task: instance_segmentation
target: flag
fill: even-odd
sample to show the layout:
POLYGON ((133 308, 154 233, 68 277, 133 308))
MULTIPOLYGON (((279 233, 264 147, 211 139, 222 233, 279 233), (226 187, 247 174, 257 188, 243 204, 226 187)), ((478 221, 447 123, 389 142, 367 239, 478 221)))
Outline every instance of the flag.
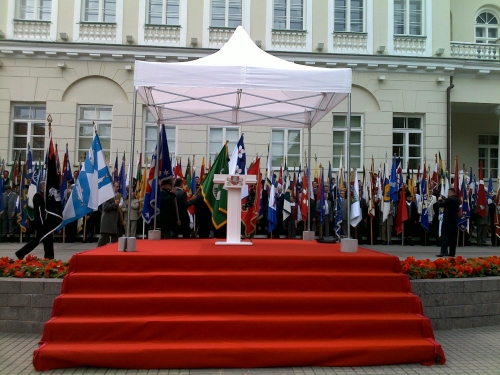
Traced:
MULTIPOLYGON (((66 151, 65 155, 63 159, 63 165, 62 178, 60 190, 61 192, 61 208, 64 209, 66 202, 68 199, 66 192, 66 191, 68 187, 68 181, 72 179, 71 170, 69 159, 69 156, 68 149, 66 146, 66 151)), ((31 183, 30 186, 31 188, 31 183)))
POLYGON ((437 190, 438 188, 439 183, 438 166, 438 161, 437 154, 435 154, 435 164, 434 169, 431 180, 432 182, 432 190, 437 190))
MULTIPOLYGON (((335 197, 336 195, 336 201, 335 224, 334 228, 337 236, 340 237, 341 232, 342 214, 342 204, 340 194, 339 184, 337 184, 336 187, 336 192, 335 197)), ((339 181, 338 178, 339 177, 337 174, 337 181, 339 181)))
POLYGON ((278 180, 277 182, 281 185, 283 186, 283 166, 281 163, 280 167, 279 176, 278 175, 278 180))
POLYGON ((405 197, 405 190, 404 183, 400 191, 400 196, 398 204, 398 208, 396 216, 396 230, 397 234, 400 234, 404 229, 404 222, 408 220, 408 212, 407 205, 405 197))
POLYGON ((490 169, 490 173, 488 187, 487 202, 488 206, 489 204, 493 203, 493 197, 494 193, 493 189, 492 172, 490 169))
MULTIPOLYGON (((455 161, 454 180, 454 186, 455 192, 457 195, 458 196, 460 192, 459 187, 459 173, 458 160, 458 156, 455 157, 455 161)), ((491 179, 491 174, 490 176, 490 181, 491 179)))
POLYGON ((243 202, 241 215, 242 217, 242 221, 245 227, 245 236, 248 237, 256 230, 256 225, 257 219, 259 215, 261 195, 262 186, 261 185, 260 158, 257 158, 255 162, 250 167, 247 172, 248 175, 255 175, 257 180, 255 187, 255 197, 251 203, 249 200, 243 202))
POLYGON ((359 193, 358 173, 356 168, 352 175, 354 179, 351 184, 351 193, 350 216, 350 226, 356 227, 362 219, 362 215, 360 206, 359 193))
POLYGON ((494 217, 495 231, 496 236, 500 238, 500 211, 499 213, 498 207, 500 204, 500 186, 498 190, 497 189, 497 194, 495 199, 495 203, 496 205, 494 217))
POLYGON ((26 176, 28 180, 32 178, 33 168, 32 152, 30 146, 30 144, 28 143, 26 160, 27 172, 26 176))
POLYGON ((267 160, 266 179, 266 189, 268 193, 269 195, 270 193, 270 191, 273 177, 272 166, 272 158, 270 146, 268 144, 268 156, 267 160))
MULTIPOLYGON (((243 175, 247 174, 246 161, 246 152, 244 144, 244 138, 242 134, 234 149, 229 161, 229 174, 236 174, 243 175)), ((241 199, 247 198, 248 194, 248 185, 244 185, 241 191, 241 199)))
POLYGON ((301 211, 302 219, 305 223, 308 217, 310 197, 309 184, 308 182, 309 178, 306 171, 305 170, 302 179, 302 194, 301 201, 299 206, 301 211))
POLYGON ((319 182, 320 184, 318 191, 320 209, 319 214, 319 223, 322 224, 324 223, 325 210, 324 185, 324 181, 323 168, 321 168, 321 177, 319 182))
POLYGON ((461 196, 461 203, 458 216, 458 228, 463 231, 467 231, 469 226, 468 221, 470 217, 470 210, 468 194, 467 190, 465 187, 465 177, 462 181, 461 196))
POLYGON ((177 160, 175 170, 175 176, 176 178, 180 178, 184 179, 184 178, 182 170, 181 160, 180 156, 177 160))
POLYGON ((136 186, 135 191, 137 192, 140 187, 142 179, 142 151, 139 155, 137 167, 136 178, 136 186))
MULTIPOLYGON (((375 176, 374 165, 374 160, 372 156, 372 161, 370 174, 370 178, 368 186, 368 205, 367 203, 368 209, 368 215, 374 218, 376 213, 375 206, 375 200, 374 202, 375 193, 373 187, 374 185, 373 180, 375 176)), ((378 182, 378 177, 377 180, 378 182)))
POLYGON ((26 221, 27 217, 26 208, 26 196, 24 187, 25 183, 26 175, 26 169, 27 165, 25 164, 23 168, 22 167, 21 182, 22 182, 20 186, 19 193, 16 203, 16 207, 17 223, 19 226, 22 233, 26 233, 26 221))
POLYGON ((122 196, 122 199, 125 199, 127 195, 126 184, 125 162, 125 153, 124 151, 122 161, 118 178, 119 188, 119 192, 122 196))
MULTIPOLYGON (((427 182, 425 178, 422 178, 420 185, 420 189, 422 193, 422 202, 421 221, 421 225, 427 234, 430 230, 430 226, 428 210, 428 200, 429 198, 427 192, 428 191, 427 186, 427 182)), ((424 170, 424 174, 425 176, 425 172, 424 170)))
POLYGON ((97 132, 94 136, 92 144, 86 157, 67 203, 63 212, 63 221, 60 226, 61 227, 90 213, 97 210, 100 205, 115 196, 112 179, 109 172, 104 153, 97 132))
POLYGON ((216 229, 221 228, 227 221, 227 190, 223 188, 223 184, 214 185, 214 174, 228 174, 229 170, 228 157, 228 141, 222 148, 207 175, 202 185, 202 193, 204 200, 212 213, 212 221, 216 229))
MULTIPOLYGON (((159 186, 155 178, 155 174, 157 159, 157 145, 152 155, 149 173, 148 177, 145 184, 145 190, 140 193, 144 195, 144 199, 142 212, 142 216, 146 222, 146 223, 150 223, 153 218, 158 214, 160 208, 158 203, 155 211, 156 192, 159 186)), ((162 202, 159 199, 157 203, 162 202)))
POLYGON ((484 184, 483 169, 482 161, 480 161, 479 178, 479 184, 477 194, 477 212, 481 217, 486 218, 487 212, 487 207, 486 192, 484 184))
POLYGON ((143 211, 144 201, 146 188, 148 181, 148 157, 146 157, 145 163, 145 167, 142 173, 141 180, 141 184, 137 183, 136 194, 136 198, 139 200, 140 206, 138 211, 142 213, 143 211))
MULTIPOLYGON (((160 154, 159 171, 158 176, 160 183, 166 179, 173 177, 173 173, 169 151, 168 144, 168 140, 166 134, 166 129, 164 124, 162 124, 160 134, 160 149, 159 156, 160 154)), ((182 179, 182 170, 180 173, 182 179)))
POLYGON ((398 195, 399 189, 398 191, 397 172, 396 160, 396 156, 394 153, 392 167, 390 176, 389 187, 390 185, 389 194, 390 198, 393 202, 397 202, 398 200, 398 195))
POLYGON ((268 221, 268 234, 270 233, 276 228, 277 224, 276 198, 276 190, 275 186, 276 182, 273 177, 270 191, 269 196, 268 213, 267 217, 268 221))
POLYGON ((33 170, 31 181, 30 179, 30 184, 28 188, 27 203, 27 213, 28 217, 32 222, 34 219, 34 209, 33 198, 35 194, 36 194, 38 190, 40 173, 39 170, 38 165, 35 165, 34 172, 33 170))
POLYGON ((5 168, 5 161, 2 159, 0 166, 0 217, 3 217, 1 216, 2 214, 4 209, 3 202, 3 194, 5 190, 4 181, 4 177, 3 179, 5 168))
POLYGON ((118 160, 118 153, 117 151, 116 156, 114 168, 113 175, 113 183, 119 182, 119 177, 118 160))
POLYGON ((390 214, 391 208, 390 188, 391 188, 389 180, 387 171, 388 167, 387 166, 387 161, 384 165, 384 177, 382 181, 383 183, 382 190, 383 188, 383 201, 382 205, 383 217, 382 221, 385 222, 390 214))
POLYGON ((203 156, 200 170, 200 182, 203 182, 204 181, 205 173, 205 159, 203 156))
POLYGON ((17 160, 17 153, 15 153, 11 171, 10 176, 11 180, 11 184, 12 188, 18 183, 17 180, 18 180, 17 175, 18 175, 17 160))

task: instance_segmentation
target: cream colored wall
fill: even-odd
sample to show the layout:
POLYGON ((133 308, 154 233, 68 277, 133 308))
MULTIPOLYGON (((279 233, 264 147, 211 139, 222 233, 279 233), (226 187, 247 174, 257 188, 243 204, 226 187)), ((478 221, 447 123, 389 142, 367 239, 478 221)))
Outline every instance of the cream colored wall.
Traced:
POLYGON ((199 0, 191 1, 193 0, 188 0, 187 19, 187 40, 188 48, 192 37, 193 38, 197 38, 198 42, 198 47, 209 47, 202 45, 203 37, 203 1, 199 0))
POLYGON ((68 41, 74 41, 78 36, 73 37, 73 30, 75 22, 79 22, 76 20, 74 20, 74 12, 75 2, 71 1, 59 0, 59 7, 57 23, 57 38, 59 41, 59 33, 63 32, 68 35, 68 41))
POLYGON ((499 135, 499 117, 493 114, 477 113, 452 113, 452 132, 451 136, 452 140, 452 159, 458 154, 459 160, 459 166, 461 169, 465 162, 467 172, 471 166, 475 173, 477 173, 478 164, 478 147, 479 149, 478 138, 478 134, 499 135))
POLYGON ((475 76, 465 77, 456 77, 453 81, 454 86, 455 86, 451 92, 451 98, 453 102, 476 103, 483 103, 500 104, 500 77, 491 75, 480 77, 475 76))
POLYGON ((373 22, 374 25, 373 30, 374 34, 373 38, 374 40, 373 44, 375 52, 379 46, 386 46, 387 49, 388 33, 387 27, 388 23, 388 6, 386 0, 373 0, 373 15, 374 13, 373 22))
POLYGON ((312 27, 312 50, 315 51, 318 43, 324 43, 324 48, 322 52, 328 52, 328 16, 328 12, 324 10, 328 8, 328 0, 315 0, 312 5, 312 20, 313 18, 312 27))
POLYGON ((5 34, 6 33, 7 25, 8 19, 7 21, 8 9, 8 1, 6 0, 2 0, 4 1, 0 1, 0 31, 1 29, 4 33, 5 34))
POLYGON ((128 35, 134 36, 134 43, 132 44, 137 44, 138 36, 139 12, 145 12, 145 9, 139 9, 139 0, 124 0, 123 22, 122 43, 127 44, 126 37, 128 35))
POLYGON ((252 0, 251 3, 251 18, 250 16, 251 28, 250 35, 253 40, 261 40, 262 47, 265 51, 266 47, 265 43, 266 41, 266 0, 252 0))
POLYGON ((500 0, 491 0, 487 1, 477 0, 450 0, 451 4, 452 22, 452 41, 466 42, 475 43, 475 31, 474 27, 476 14, 481 7, 489 7, 495 9, 500 16, 500 0))
POLYGON ((431 46, 432 55, 435 55, 436 50, 439 48, 444 48, 444 54, 440 57, 448 57, 451 55, 450 42, 450 4, 449 0, 445 1, 442 0, 438 1, 432 1, 432 15, 433 13, 432 22, 432 48, 431 46))

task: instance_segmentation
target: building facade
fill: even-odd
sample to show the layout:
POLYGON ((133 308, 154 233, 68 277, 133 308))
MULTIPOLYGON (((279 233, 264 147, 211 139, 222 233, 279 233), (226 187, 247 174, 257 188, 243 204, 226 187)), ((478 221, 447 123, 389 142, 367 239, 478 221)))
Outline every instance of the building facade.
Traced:
MULTIPOLYGON (((0 3, 0 158, 11 164, 16 154, 24 154, 29 142, 35 161, 43 159, 48 143, 46 116, 51 113, 54 139, 62 150, 68 145, 71 163, 75 166, 90 146, 95 125, 111 164, 117 152, 130 158, 134 81, 134 61, 140 60, 170 63, 194 60, 209 55, 224 45, 238 25, 242 25, 260 48, 276 56, 295 63, 331 69, 347 66, 353 70, 352 104, 351 167, 370 166, 373 156, 376 168, 394 153, 401 155, 404 168, 417 169, 419 164, 432 164, 439 150, 445 164, 451 165, 458 154, 460 166, 477 168, 480 162, 497 177, 500 121, 500 74, 499 43, 500 0, 313 0, 5 0, 0 3)), ((167 129, 170 152, 185 162, 195 154, 198 167, 203 157, 212 159, 227 139, 231 149, 244 132, 247 157, 267 154, 267 144, 271 143, 274 167, 278 169, 285 156, 289 168, 303 166, 308 139, 304 131, 294 129, 243 127, 173 126, 167 129)), ((312 155, 325 167, 330 161, 335 170, 346 149, 346 102, 344 102, 312 129, 312 155)), ((157 137, 157 125, 143 105, 138 102, 135 150, 151 156, 157 137)))

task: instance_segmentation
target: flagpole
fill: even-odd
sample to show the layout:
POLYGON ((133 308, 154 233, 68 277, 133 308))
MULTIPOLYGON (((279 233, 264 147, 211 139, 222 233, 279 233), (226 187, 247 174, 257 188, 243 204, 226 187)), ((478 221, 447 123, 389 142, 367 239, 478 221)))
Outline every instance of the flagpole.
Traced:
MULTIPOLYGON (((308 130, 308 162, 307 175, 308 173, 307 180, 308 184, 310 184, 310 180, 311 176, 310 172, 311 166, 311 121, 309 117, 308 130)), ((311 210, 310 205, 311 199, 310 201, 311 194, 314 192, 309 191, 309 187, 307 185, 306 189, 308 190, 308 199, 309 201, 307 205, 308 207, 308 221, 307 230, 311 232, 311 210)), ((309 115, 310 117, 310 112, 309 115)))
POLYGON ((350 117, 351 113, 351 94, 348 94, 348 104, 347 102, 348 107, 347 128, 347 132, 346 136, 347 140, 346 155, 346 168, 348 179, 347 186, 346 199, 348 200, 347 209, 347 238, 350 238, 350 208, 351 204, 350 173, 350 143, 351 121, 350 117))

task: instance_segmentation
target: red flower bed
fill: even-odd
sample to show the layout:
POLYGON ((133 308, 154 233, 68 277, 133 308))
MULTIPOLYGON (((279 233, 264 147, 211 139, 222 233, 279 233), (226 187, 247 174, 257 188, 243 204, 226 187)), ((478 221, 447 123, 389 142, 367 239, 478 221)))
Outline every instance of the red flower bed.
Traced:
POLYGON ((32 278, 62 278, 68 273, 69 262, 63 262, 59 260, 40 259, 35 256, 28 255, 25 260, 13 260, 7 257, 0 258, 0 277, 32 278))
POLYGON ((429 279, 452 278, 465 278, 491 276, 500 276, 500 257, 495 256, 472 258, 465 258, 458 256, 455 258, 439 258, 433 261, 429 259, 421 260, 417 260, 412 257, 407 258, 401 262, 402 272, 408 275, 410 279, 429 279))

